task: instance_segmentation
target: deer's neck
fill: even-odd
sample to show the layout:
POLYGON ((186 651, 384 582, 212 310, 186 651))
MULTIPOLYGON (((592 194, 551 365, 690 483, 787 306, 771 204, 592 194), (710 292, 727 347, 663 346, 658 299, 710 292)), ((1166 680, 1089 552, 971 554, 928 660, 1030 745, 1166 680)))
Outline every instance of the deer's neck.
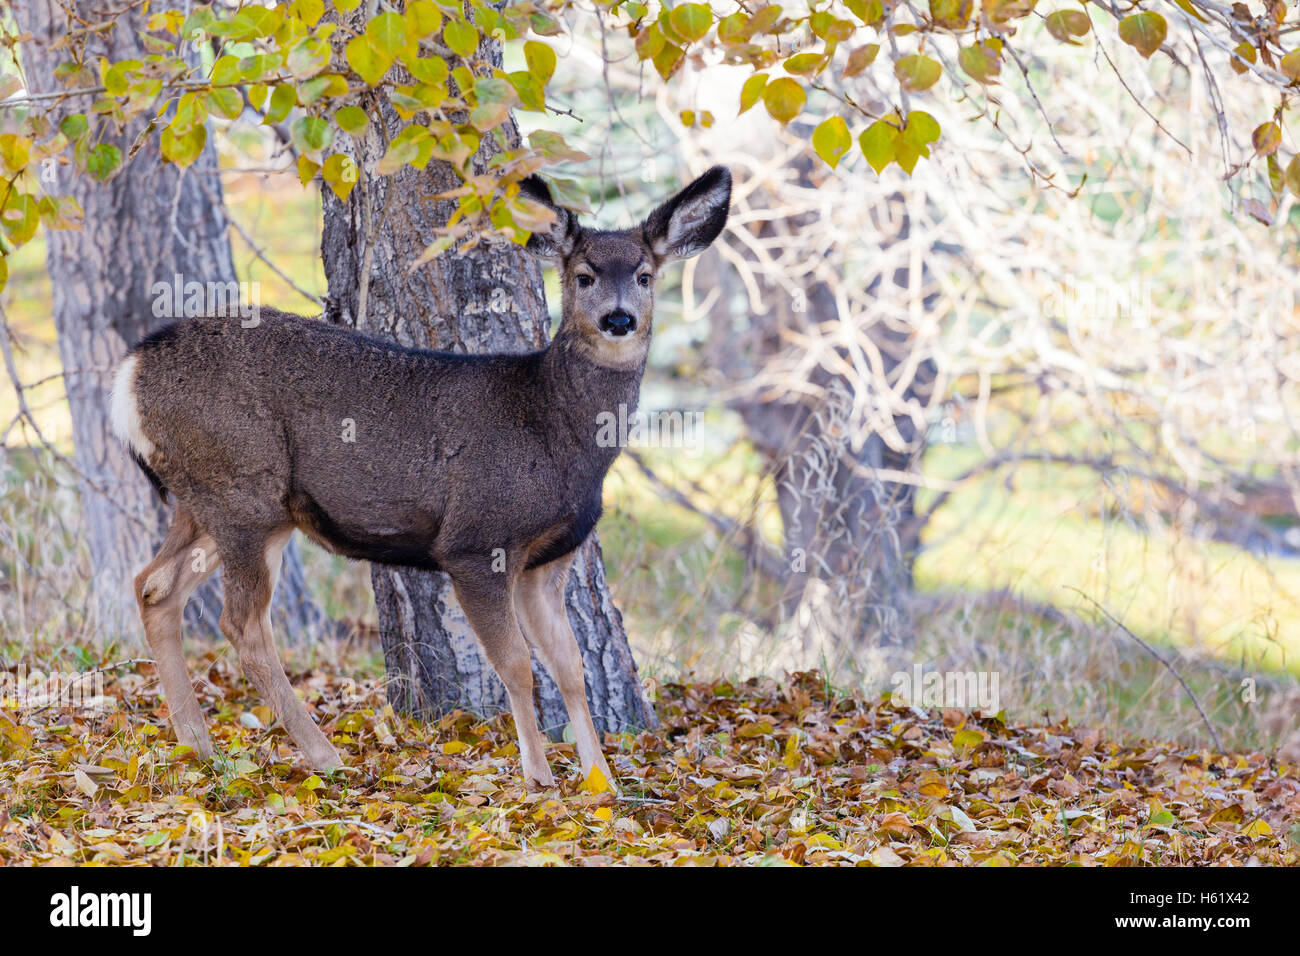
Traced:
POLYGON ((611 463, 619 448, 602 448, 596 437, 606 415, 629 417, 636 411, 645 364, 644 356, 634 367, 612 367, 598 364, 563 326, 542 355, 540 366, 542 384, 550 406, 549 412, 564 422, 573 442, 585 449, 601 448, 611 463))

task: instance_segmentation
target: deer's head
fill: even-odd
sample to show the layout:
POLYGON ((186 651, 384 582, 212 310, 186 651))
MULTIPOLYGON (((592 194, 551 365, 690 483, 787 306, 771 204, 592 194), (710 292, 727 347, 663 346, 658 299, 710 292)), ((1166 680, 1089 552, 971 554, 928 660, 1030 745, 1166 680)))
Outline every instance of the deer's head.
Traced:
POLYGON ((640 226, 621 230, 601 230, 582 226, 574 213, 556 205, 544 181, 534 175, 521 182, 524 197, 547 207, 556 215, 550 229, 533 233, 526 247, 537 256, 558 263, 562 286, 562 332, 598 364, 622 368, 638 366, 645 359, 652 327, 655 283, 662 265, 671 260, 692 257, 707 248, 723 230, 730 206, 731 176, 727 168, 716 165, 652 212, 640 226))

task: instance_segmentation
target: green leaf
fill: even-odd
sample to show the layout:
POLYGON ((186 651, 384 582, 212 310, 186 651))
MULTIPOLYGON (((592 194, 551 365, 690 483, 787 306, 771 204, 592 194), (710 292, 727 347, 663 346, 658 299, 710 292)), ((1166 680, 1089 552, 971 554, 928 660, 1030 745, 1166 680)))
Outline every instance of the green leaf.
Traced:
POLYGON ((844 155, 852 146, 852 139, 847 124, 842 117, 836 116, 827 119, 817 126, 812 135, 811 142, 816 154, 834 169, 844 155))
POLYGON ((717 35, 719 40, 725 44, 732 45, 746 42, 750 38, 751 34, 748 28, 750 21, 750 16, 742 11, 738 11, 719 20, 717 24, 717 35))
POLYGON ((1269 156, 1277 151, 1281 144, 1281 130, 1279 124, 1272 122, 1268 122, 1258 126, 1252 133, 1252 143, 1258 155, 1269 156))
POLYGON ((590 159, 589 155, 572 147, 566 142, 561 134, 547 130, 537 130, 530 133, 528 137, 530 146, 546 157, 554 159, 580 162, 590 159))
POLYGON ((701 39, 706 35, 713 21, 712 9, 706 4, 700 3, 688 3, 673 8, 669 16, 669 21, 674 30, 686 41, 691 42, 701 39))
POLYGON ((443 35, 445 42, 451 50, 464 58, 469 58, 477 51, 480 35, 476 27, 461 20, 453 19, 446 24, 443 35))
POLYGON ((310 79, 328 66, 332 52, 328 43, 317 38, 309 37, 294 44, 289 50, 286 61, 286 67, 293 76, 300 81, 310 79))
POLYGON ((1296 154, 1291 160, 1286 168, 1284 176, 1284 181, 1286 186, 1295 196, 1300 197, 1300 154, 1296 154))
POLYGON ((879 22, 884 16, 883 3, 879 0, 845 0, 845 6, 864 23, 870 25, 879 22))
POLYGON ((243 113, 244 107, 243 99, 237 90, 227 87, 212 89, 206 96, 205 101, 208 111, 232 120, 236 119, 243 113))
POLYGON ((665 80, 670 78, 684 60, 684 49, 674 44, 666 42, 656 55, 652 58, 652 62, 660 76, 665 80))
POLYGON ((559 22, 547 14, 539 11, 535 11, 529 14, 529 21, 532 31, 540 36, 554 36, 564 34, 564 29, 559 22))
POLYGON ((1131 15, 1122 19, 1119 25, 1119 34, 1122 41, 1133 47, 1145 58, 1150 58, 1163 43, 1167 34, 1167 25, 1163 16, 1153 11, 1148 11, 1131 15))
POLYGON ((404 55, 402 62, 415 79, 424 85, 441 86, 446 83, 449 73, 446 61, 439 56, 415 57, 404 55))
MULTIPOLYGON (((27 138, 11 133, 0 134, 0 160, 12 176, 16 174, 26 167, 30 158, 31 141, 27 138)), ((6 185, 3 191, 8 192, 10 186, 6 185)), ((83 115, 82 122, 86 122, 83 115)))
POLYGON ((66 115, 60 123, 60 131, 70 140, 76 140, 88 131, 89 125, 86 116, 80 113, 66 115))
POLYGON ((537 77, 526 71, 514 71, 507 76, 508 80, 517 93, 519 107, 525 110, 540 111, 545 111, 545 100, 544 89, 537 77))
POLYGON ((539 41, 529 40, 524 43, 524 50, 528 71, 543 84, 548 83, 555 71, 557 60, 556 55, 552 47, 539 41))
POLYGON ((441 27, 443 20, 443 15, 433 3, 428 0, 412 0, 406 4, 404 13, 409 33, 416 38, 423 38, 437 32, 441 27))
MULTIPOLYGON (((1279 64, 1280 71, 1293 81, 1300 80, 1300 49, 1284 55, 1279 64)), ((1237 52, 1252 63, 1256 62, 1255 49, 1248 43, 1243 41, 1238 48, 1237 52), (1248 53, 1242 51, 1243 46, 1248 53)), ((1246 72, 1247 68, 1242 66, 1237 70, 1241 73, 1246 72)), ((1234 67, 1239 66, 1234 60, 1234 67)))
POLYGON ((850 21, 842 20, 825 10, 819 10, 812 13, 808 20, 809 26, 815 36, 827 41, 829 45, 837 44, 849 38, 857 27, 850 21))
POLYGON ((473 88, 476 104, 470 114, 470 122, 478 130, 484 132, 493 129, 508 118, 510 108, 516 103, 517 97, 513 88, 507 80, 493 77, 477 79, 473 88))
POLYGON ((806 101, 806 93, 797 81, 787 76, 768 81, 762 92, 762 97, 769 114, 780 123, 788 123, 800 114, 806 101))
POLYGON ((416 142, 410 139, 395 139, 376 166, 377 172, 381 175, 390 175, 396 172, 405 165, 415 160, 419 153, 419 148, 416 142))
POLYGON ((554 199, 557 204, 579 213, 590 214, 591 210, 586 189, 574 179, 565 177, 548 177, 547 181, 554 199))
POLYGON ((768 80, 768 75, 764 73, 756 73, 748 78, 742 86, 740 98, 740 113, 744 113, 754 105, 759 99, 768 80))
POLYGON ((1001 70, 1001 41, 995 38, 979 42, 972 46, 960 48, 958 55, 958 61, 963 71, 981 84, 995 84, 1001 70))
POLYGON ((969 23, 973 8, 972 0, 930 0, 929 4, 932 18, 939 26, 953 30, 963 30, 969 23))
POLYGON ((353 136, 363 133, 368 126, 369 122, 367 115, 360 106, 350 105, 340 109, 335 116, 335 121, 343 131, 353 136))
POLYGON ((278 54, 260 54, 243 58, 238 61, 238 81, 259 81, 268 76, 278 73, 283 57, 278 54))
POLYGON ((178 133, 169 126, 163 129, 160 139, 160 146, 163 156, 177 165, 183 167, 191 165, 200 155, 206 142, 206 127, 201 124, 194 124, 187 132, 178 133))
POLYGON ((271 94, 269 107, 264 116, 264 123, 268 124, 279 123, 287 117, 297 101, 297 92, 291 84, 281 83, 276 85, 271 94))
POLYGON ((293 0, 290 9, 291 14, 296 16, 300 19, 309 27, 315 26, 324 13, 324 5, 323 0, 293 0))
POLYGON ((1091 20, 1084 10, 1067 9, 1054 12, 1046 18, 1045 25, 1051 35, 1060 41, 1072 45, 1079 45, 1076 38, 1086 36, 1091 30, 1091 20))
POLYGON ((299 157, 297 165, 298 169, 298 173, 300 181, 304 186, 313 179, 320 166, 304 155, 299 157))
POLYGON ((198 93, 186 93, 179 98, 174 116, 170 125, 174 132, 179 135, 186 133, 193 127, 197 125, 202 126, 206 120, 207 114, 206 106, 198 93))
POLYGON ((321 168, 321 174, 322 178, 341 201, 345 201, 359 179, 359 171, 354 161, 349 157, 340 153, 334 153, 326 159, 321 168))
POLYGON ((391 12, 384 12, 372 19, 366 26, 366 34, 371 40, 376 49, 387 56, 390 60, 395 59, 409 41, 406 21, 401 15, 391 12))
POLYGON ((899 59, 895 64, 895 74, 902 87, 910 92, 919 92, 929 89, 937 83, 943 71, 938 62, 924 54, 910 54, 899 59))
POLYGON ((24 193, 18 194, 11 192, 5 204, 3 214, 3 227, 8 238, 16 245, 22 245, 31 239, 35 234, 40 222, 39 205, 33 196, 24 193))
POLYGON ((333 138, 333 129, 324 118, 312 116, 303 116, 295 120, 290 127, 291 141, 300 154, 314 156, 318 154, 330 144, 333 138))
POLYGON ((923 147, 938 140, 941 134, 941 126, 930 113, 920 110, 913 110, 908 114, 903 132, 905 140, 919 147, 923 147))
POLYGON ((228 85, 236 83, 243 79, 243 75, 239 58, 227 55, 218 58, 214 63, 210 75, 210 82, 217 85, 228 85))
POLYGON ((372 39, 367 35, 361 35, 348 42, 345 48, 345 58, 353 70, 370 86, 377 86, 385 76, 393 61, 392 57, 376 47, 372 39))
POLYGON ((867 161, 879 175, 896 157, 899 130, 884 120, 878 120, 870 125, 859 137, 859 145, 867 161))
POLYGON ((347 93, 348 87, 345 78, 339 74, 326 74, 314 78, 302 84, 298 92, 298 101, 300 105, 307 106, 326 96, 331 97, 343 96, 347 93))
POLYGON ((122 95, 126 93, 131 80, 131 73, 143 66, 142 61, 135 59, 121 61, 103 70, 102 82, 107 93, 111 95, 122 95))
POLYGON ((810 53, 800 53, 787 58, 783 64, 785 70, 790 73, 798 75, 814 75, 822 70, 827 62, 827 58, 824 54, 810 53))
POLYGON ((666 43, 664 35, 657 24, 652 23, 640 31, 635 40, 635 48, 639 59, 643 60, 652 59, 662 51, 666 43))

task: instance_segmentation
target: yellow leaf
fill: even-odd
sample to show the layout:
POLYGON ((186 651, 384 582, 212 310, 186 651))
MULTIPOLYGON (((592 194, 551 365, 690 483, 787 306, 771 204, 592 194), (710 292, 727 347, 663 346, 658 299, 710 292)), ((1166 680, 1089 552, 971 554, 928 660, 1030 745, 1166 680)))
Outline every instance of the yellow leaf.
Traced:
POLYGON ((943 778, 933 771, 928 771, 920 777, 918 789, 921 794, 928 797, 941 798, 948 795, 949 789, 943 778))
POLYGON ((74 772, 74 778, 78 789, 93 799, 98 791, 98 787, 85 772, 77 768, 74 772))
POLYGON ((584 781, 583 786, 586 791, 592 794, 599 794, 611 792, 611 788, 608 781, 598 766, 593 766, 591 770, 584 781))
POLYGON ((1256 819, 1241 829, 1242 834, 1249 837, 1259 837, 1271 835, 1274 832, 1269 823, 1262 819, 1256 819))
POLYGON ((1119 34, 1122 41, 1133 47, 1145 58, 1150 58, 1164 42, 1167 32, 1167 25, 1165 19, 1158 12, 1148 11, 1127 16, 1121 21, 1119 27, 1119 34))
POLYGON ((869 858, 871 863, 875 866, 880 867, 896 867, 904 865, 905 861, 887 845, 883 845, 878 847, 871 853, 869 858))
POLYGON ((852 147, 852 138, 845 120, 841 117, 835 116, 826 120, 817 127, 812 134, 811 141, 815 151, 821 159, 833 168, 837 166, 841 158, 852 147))
POLYGON ((797 732, 791 734, 787 740, 783 761, 784 766, 788 769, 794 769, 798 766, 800 761, 799 746, 798 747, 799 736, 797 732))
POLYGON ((806 100, 806 93, 797 81, 788 77, 781 77, 767 83, 760 94, 770 115, 779 122, 787 123, 794 119, 802 110, 806 100))

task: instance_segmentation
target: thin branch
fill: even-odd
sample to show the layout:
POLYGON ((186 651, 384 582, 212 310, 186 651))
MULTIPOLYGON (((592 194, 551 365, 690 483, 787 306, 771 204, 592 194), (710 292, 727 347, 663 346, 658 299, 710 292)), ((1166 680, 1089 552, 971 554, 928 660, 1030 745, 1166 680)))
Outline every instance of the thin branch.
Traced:
POLYGON ((1163 665, 1178 681, 1195 707, 1210 734, 1217 752, 1222 753, 1223 747, 1215 729, 1189 685, 1172 665, 1149 645, 1135 634, 1096 600, 1078 588, 1066 584, 1065 587, 1078 593, 1096 607, 1098 611, 1137 643, 1149 654, 1163 665))

